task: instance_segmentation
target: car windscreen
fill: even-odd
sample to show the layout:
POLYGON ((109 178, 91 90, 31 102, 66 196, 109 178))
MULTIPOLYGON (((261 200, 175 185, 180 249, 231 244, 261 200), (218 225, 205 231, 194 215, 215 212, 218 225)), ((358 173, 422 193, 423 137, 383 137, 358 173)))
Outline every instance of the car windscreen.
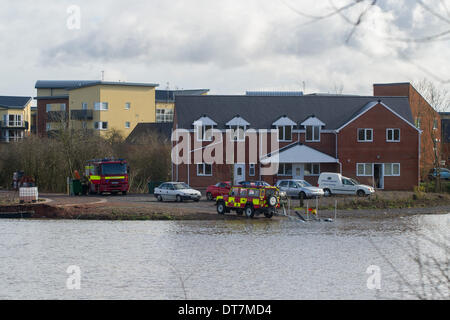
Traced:
POLYGON ((175 189, 175 190, 190 189, 190 188, 187 184, 183 183, 176 183, 178 184, 173 184, 173 185, 175 189))
POLYGON ((107 164, 102 164, 102 174, 105 175, 122 175, 127 174, 127 166, 126 164, 116 163, 105 163, 107 164))
POLYGON ((349 179, 353 184, 358 185, 360 184, 357 180, 353 179, 349 179))
POLYGON ((312 187, 312 185, 306 181, 304 180, 300 181, 299 180, 298 184, 303 187, 312 187))

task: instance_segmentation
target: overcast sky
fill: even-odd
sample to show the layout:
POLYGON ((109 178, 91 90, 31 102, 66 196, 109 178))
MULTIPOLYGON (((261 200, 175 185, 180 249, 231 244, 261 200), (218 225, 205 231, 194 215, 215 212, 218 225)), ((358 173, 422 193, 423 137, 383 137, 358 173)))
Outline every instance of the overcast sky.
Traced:
POLYGON ((0 95, 35 95, 34 83, 39 79, 79 79, 88 80, 101 78, 101 71, 105 70, 105 80, 159 83, 161 88, 166 88, 168 82, 171 88, 210 88, 212 94, 241 94, 248 90, 304 90, 308 92, 332 92, 343 85, 343 93, 360 94, 372 94, 372 83, 416 81, 426 77, 436 82, 450 79, 450 34, 430 42, 414 42, 398 40, 418 38, 450 30, 450 0, 421 0, 434 11, 434 15, 414 0, 381 0, 369 10, 351 38, 345 42, 353 27, 346 19, 356 20, 369 1, 343 12, 347 18, 337 15, 314 22, 295 11, 318 17, 333 11, 333 2, 337 7, 353 1, 283 0, 89 0, 38 0, 1 0, 0 19, 0 95), (76 30, 76 13, 67 9, 72 5, 77 5, 81 11, 80 28, 76 30))

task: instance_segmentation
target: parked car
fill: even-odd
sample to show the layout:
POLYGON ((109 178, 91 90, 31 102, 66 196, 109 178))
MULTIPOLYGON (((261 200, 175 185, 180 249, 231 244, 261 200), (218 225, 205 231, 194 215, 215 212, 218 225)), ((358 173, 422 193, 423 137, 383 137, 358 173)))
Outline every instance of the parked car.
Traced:
POLYGON ((279 180, 276 185, 280 190, 286 192, 287 196, 292 197, 297 197, 306 199, 309 198, 315 198, 324 196, 324 192, 323 189, 313 186, 304 180, 286 179, 288 180, 279 180))
POLYGON ((154 194, 158 201, 174 201, 181 202, 185 200, 192 200, 198 202, 201 198, 201 192, 190 187, 186 183, 178 182, 168 182, 164 183, 157 188, 155 188, 154 194))
POLYGON ((357 195, 361 197, 370 195, 376 192, 373 187, 366 185, 362 185, 357 181, 351 178, 345 177, 340 174, 336 173, 322 173, 319 177, 318 184, 319 188, 324 189, 325 196, 329 196, 333 194, 340 194, 357 195))
POLYGON ((278 188, 269 186, 261 187, 250 187, 236 186, 231 189, 228 195, 222 196, 218 196, 216 201, 217 211, 220 215, 233 211, 235 211, 239 215, 245 214, 248 218, 252 218, 256 215, 263 214, 268 218, 272 218, 280 206, 280 196, 278 188))
POLYGON ((211 201, 215 200, 218 196, 227 195, 229 192, 232 186, 230 181, 225 181, 227 182, 220 182, 215 185, 209 186, 206 191, 206 196, 209 201, 211 201))
MULTIPOLYGON (((450 180, 450 170, 445 168, 441 168, 439 169, 440 179, 450 180)), ((434 169, 432 169, 429 174, 429 178, 432 180, 437 178, 437 172, 436 168, 434 169)))
POLYGON ((270 184, 264 181, 242 181, 238 183, 239 186, 250 187, 260 187, 271 186, 270 184))

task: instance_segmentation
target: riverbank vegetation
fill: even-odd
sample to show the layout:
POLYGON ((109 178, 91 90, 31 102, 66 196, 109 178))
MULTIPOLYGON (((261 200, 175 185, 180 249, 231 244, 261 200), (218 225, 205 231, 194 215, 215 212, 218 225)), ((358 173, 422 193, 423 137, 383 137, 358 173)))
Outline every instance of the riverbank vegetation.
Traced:
POLYGON ((170 144, 162 142, 162 138, 156 135, 150 135, 133 144, 127 143, 122 135, 117 130, 104 137, 84 131, 62 130, 50 138, 33 136, 25 137, 22 141, 5 145, 0 145, 0 187, 9 188, 12 183, 13 172, 21 170, 34 179, 41 192, 66 192, 67 184, 67 177, 73 177, 75 170, 82 174, 87 161, 93 159, 112 158, 122 158, 128 160, 130 167, 130 192, 146 192, 148 180, 165 181, 170 176, 170 144))

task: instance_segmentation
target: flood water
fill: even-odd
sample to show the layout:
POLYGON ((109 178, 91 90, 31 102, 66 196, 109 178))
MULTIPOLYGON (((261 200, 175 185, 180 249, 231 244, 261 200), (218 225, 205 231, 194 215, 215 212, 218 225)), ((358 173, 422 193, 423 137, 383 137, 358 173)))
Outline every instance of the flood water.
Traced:
MULTIPOLYGON (((294 221, 268 221, 261 219, 249 221, 140 222, 1 220, 0 225, 0 299, 273 299, 374 299, 416 297, 413 291, 423 289, 420 280, 425 275, 436 273, 439 279, 438 261, 446 264, 448 276, 448 250, 450 230, 450 215, 439 215, 378 220, 366 219, 348 219, 330 223, 302 223, 294 221), (80 290, 70 290, 66 288, 68 266, 77 266, 81 269, 80 290), (433 263, 420 270, 414 258, 423 254, 431 254, 433 263), (371 275, 366 272, 369 266, 378 266, 380 272, 373 274, 370 283, 381 284, 381 289, 369 289, 367 283, 371 275), (411 286, 401 285, 403 277, 411 286)), ((444 298, 448 298, 448 283, 443 289, 444 298)), ((432 285, 426 285, 430 294, 434 298, 432 285)))

